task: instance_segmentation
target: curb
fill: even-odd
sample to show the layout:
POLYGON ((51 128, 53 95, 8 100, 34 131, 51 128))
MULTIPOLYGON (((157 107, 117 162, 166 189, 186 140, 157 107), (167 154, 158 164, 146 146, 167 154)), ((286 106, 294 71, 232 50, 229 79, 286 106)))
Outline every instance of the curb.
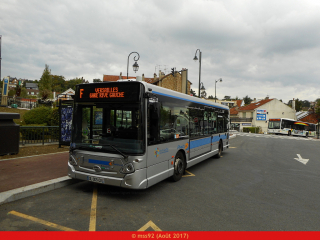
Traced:
POLYGON ((49 191, 60 188, 79 182, 79 181, 66 176, 67 177, 63 177, 46 181, 39 183, 15 189, 0 193, 0 205, 18 200, 24 198, 32 196, 49 191))

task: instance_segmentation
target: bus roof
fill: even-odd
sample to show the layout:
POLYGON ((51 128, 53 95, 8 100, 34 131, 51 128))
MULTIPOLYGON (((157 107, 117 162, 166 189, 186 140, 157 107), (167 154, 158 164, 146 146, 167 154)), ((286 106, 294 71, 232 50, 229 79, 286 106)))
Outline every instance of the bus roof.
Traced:
MULTIPOLYGON (((202 99, 175 91, 165 88, 161 87, 141 81, 137 81, 136 79, 122 79, 117 81, 122 83, 127 82, 139 82, 139 83, 144 85, 146 90, 146 92, 151 92, 160 95, 187 101, 209 106, 218 108, 226 110, 229 110, 229 107, 221 104, 206 100, 202 99), (152 89, 151 91, 148 89, 152 89)), ((115 82, 102 82, 98 83, 93 83, 96 84, 102 84, 117 83, 115 82)), ((80 85, 84 87, 89 84, 79 84, 78 86, 80 85)))
POLYGON ((192 96, 172 90, 144 82, 142 82, 145 86, 146 87, 146 91, 148 91, 149 88, 152 89, 152 93, 178 99, 196 103, 213 107, 216 107, 222 109, 229 110, 229 107, 226 106, 218 103, 212 102, 207 100, 192 96))

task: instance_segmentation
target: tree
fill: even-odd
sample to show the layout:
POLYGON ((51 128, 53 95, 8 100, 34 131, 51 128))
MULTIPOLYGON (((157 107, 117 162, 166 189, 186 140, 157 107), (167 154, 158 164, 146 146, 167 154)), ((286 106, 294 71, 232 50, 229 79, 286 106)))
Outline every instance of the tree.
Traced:
POLYGON ((295 101, 295 108, 296 112, 298 112, 302 110, 302 101, 297 98, 295 101))
POLYGON ((22 87, 21 90, 20 97, 23 98, 27 98, 28 97, 28 93, 26 88, 22 87))
POLYGON ((190 89, 190 94, 195 97, 197 97, 197 96, 194 90, 190 89))
POLYGON ((243 98, 245 105, 247 105, 251 103, 252 101, 252 100, 249 96, 248 98, 248 94, 247 96, 243 98))
POLYGON ((11 89, 10 91, 9 89, 8 96, 12 97, 15 96, 16 92, 14 89, 11 89))
POLYGON ((315 103, 316 101, 315 106, 315 112, 320 120, 320 98, 319 98, 317 99, 316 99, 315 103))
POLYGON ((224 100, 231 100, 231 96, 226 96, 225 95, 224 100))
POLYGON ((77 84, 81 84, 83 80, 84 79, 76 78, 74 79, 72 79, 68 81, 66 81, 66 89, 72 88, 71 89, 75 90, 75 88, 77 84))
POLYGON ((45 63, 45 68, 39 82, 39 94, 42 99, 45 100, 48 98, 52 97, 52 77, 51 72, 48 65, 46 64, 45 63))
POLYGON ((211 95, 207 98, 209 99, 213 99, 215 98, 211 95))
POLYGON ((302 107, 306 107, 309 108, 310 106, 310 102, 307 100, 303 100, 305 101, 301 101, 302 107))
POLYGON ((62 92, 66 90, 67 90, 65 85, 66 85, 64 76, 58 75, 52 75, 52 91, 61 93, 62 92))
POLYGON ((102 82, 100 79, 93 79, 93 83, 102 82))

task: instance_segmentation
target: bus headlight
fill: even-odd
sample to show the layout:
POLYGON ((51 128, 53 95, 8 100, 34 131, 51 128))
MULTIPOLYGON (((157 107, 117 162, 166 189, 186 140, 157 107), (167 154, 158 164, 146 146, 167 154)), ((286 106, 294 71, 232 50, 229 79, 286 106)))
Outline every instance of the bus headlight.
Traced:
POLYGON ((134 167, 132 163, 128 163, 124 165, 120 170, 120 172, 126 174, 131 173, 135 171, 134 167))
POLYGON ((70 155, 69 159, 69 163, 74 166, 77 166, 77 162, 73 156, 74 155, 70 155))

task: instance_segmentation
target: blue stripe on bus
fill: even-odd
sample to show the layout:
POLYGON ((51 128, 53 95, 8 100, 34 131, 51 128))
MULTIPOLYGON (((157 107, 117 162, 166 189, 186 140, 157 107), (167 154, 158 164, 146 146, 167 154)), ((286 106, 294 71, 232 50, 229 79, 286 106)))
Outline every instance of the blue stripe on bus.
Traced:
MULTIPOLYGON (((207 138, 196 140, 190 141, 190 149, 196 148, 202 146, 209 144, 211 144, 211 137, 208 138, 207 138)), ((219 136, 221 137, 218 136, 214 136, 212 139, 212 143, 217 142, 221 139, 225 139, 228 138, 224 135, 219 136)))
POLYGON ((220 140, 220 139, 224 139, 228 138, 224 135, 219 136, 221 137, 218 136, 214 136, 212 140, 212 142, 216 142, 220 140))
POLYGON ((211 144, 211 137, 207 138, 197 140, 191 141, 190 142, 190 149, 196 148, 204 145, 211 144))
POLYGON ((153 91, 153 93, 169 97, 178 99, 187 101, 197 103, 203 105, 207 105, 212 107, 216 107, 221 109, 228 110, 228 108, 225 108, 214 105, 209 104, 205 104, 205 103, 192 100, 179 97, 174 96, 172 95, 166 94, 159 92, 153 91))
POLYGON ((104 161, 92 159, 88 159, 89 164, 90 163, 99 164, 105 165, 109 165, 110 162, 108 161, 104 161))

